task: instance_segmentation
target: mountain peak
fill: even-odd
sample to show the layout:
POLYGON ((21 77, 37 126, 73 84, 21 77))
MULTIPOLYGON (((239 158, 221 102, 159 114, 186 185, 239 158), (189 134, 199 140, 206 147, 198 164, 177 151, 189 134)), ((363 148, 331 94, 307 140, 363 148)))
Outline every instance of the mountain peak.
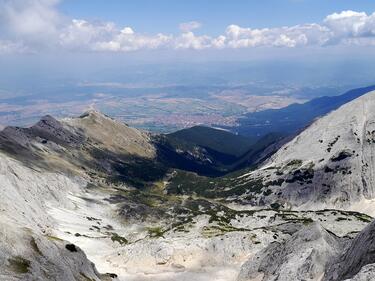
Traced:
POLYGON ((94 118, 92 119, 104 118, 113 120, 113 119, 98 110, 94 109, 89 109, 80 115, 79 118, 83 119, 84 118, 94 118))
POLYGON ((123 153, 135 154, 143 157, 152 158, 155 156, 155 149, 151 142, 149 135, 137 129, 129 127, 125 123, 116 120, 94 109, 90 109, 77 118, 72 118, 64 119, 63 122, 71 127, 81 130, 90 138, 95 140, 99 143, 101 143, 114 152, 123 153))
POLYGON ((43 128, 50 127, 54 128, 59 129, 62 127, 62 124, 56 119, 50 115, 44 115, 46 116, 42 116, 38 122, 34 125, 33 124, 32 128, 43 128))

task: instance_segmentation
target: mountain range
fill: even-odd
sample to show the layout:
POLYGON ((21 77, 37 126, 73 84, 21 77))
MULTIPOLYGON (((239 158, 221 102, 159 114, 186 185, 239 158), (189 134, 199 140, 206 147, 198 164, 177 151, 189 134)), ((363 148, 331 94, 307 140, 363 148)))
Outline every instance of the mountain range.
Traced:
POLYGON ((346 95, 346 101, 332 102, 323 110, 334 109, 288 140, 277 134, 264 134, 263 139, 248 138, 212 128, 196 127, 167 135, 151 133, 132 128, 97 111, 89 111, 78 117, 59 120, 47 115, 30 128, 6 127, 0 134, 0 280, 259 280, 263 281, 290 280, 364 281, 375 279, 374 238, 374 224, 371 216, 375 214, 374 202, 375 92, 364 93, 364 88, 346 95))
POLYGON ((249 113, 239 119, 239 127, 232 129, 239 134, 250 137, 260 137, 270 133, 280 133, 286 135, 294 134, 312 123, 317 118, 323 116, 331 111, 336 109, 345 104, 369 92, 375 90, 375 86, 370 86, 366 87, 353 89, 341 95, 335 96, 325 96, 313 99, 305 103, 299 104, 296 103, 280 109, 272 109, 249 113))

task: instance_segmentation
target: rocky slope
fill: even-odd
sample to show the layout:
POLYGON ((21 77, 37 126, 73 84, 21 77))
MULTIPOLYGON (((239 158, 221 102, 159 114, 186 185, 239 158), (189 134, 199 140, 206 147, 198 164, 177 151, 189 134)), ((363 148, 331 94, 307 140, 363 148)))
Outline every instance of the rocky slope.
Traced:
MULTIPOLYGON (((276 208, 295 206, 314 209, 324 207, 349 208, 358 208, 369 213, 373 213, 374 181, 373 173, 374 169, 374 141, 373 137, 375 118, 373 109, 375 105, 375 92, 371 92, 318 120, 289 143, 282 148, 260 169, 238 177, 244 181, 255 178, 260 181, 261 190, 266 181, 271 183, 267 186, 271 191, 267 194, 263 194, 249 198, 258 203, 272 204, 276 208)), ((352 240, 348 237, 338 237, 320 225, 313 224, 296 232, 291 238, 278 243, 273 243, 258 253, 243 265, 237 280, 325 280, 333 281, 354 280, 361 281, 374 279, 374 263, 373 248, 375 244, 374 229, 374 223, 373 222, 352 240)))
MULTIPOLYGON (((263 280, 274 280, 275 276, 289 276, 312 279, 324 273, 328 259, 340 255, 346 243, 371 221, 371 217, 361 213, 341 210, 316 209, 330 204, 341 207, 355 199, 371 198, 372 142, 357 141, 356 135, 370 138, 366 131, 371 130, 372 113, 370 109, 375 97, 373 92, 339 113, 341 109, 317 122, 285 146, 259 170, 217 179, 205 178, 203 185, 200 176, 176 169, 186 166, 205 167, 202 163, 209 163, 203 149, 176 151, 159 137, 133 129, 93 110, 77 118, 58 121, 49 115, 30 128, 9 127, 0 133, 0 230, 0 271, 2 280, 44 278, 55 280, 101 280, 117 277, 112 274, 98 274, 109 272, 117 273, 119 280, 234 280, 242 264, 250 258, 256 256, 242 268, 240 278, 259 278, 256 272, 261 271, 263 280), (305 206, 314 203, 314 210, 308 211, 280 208, 285 205, 305 206), (328 165, 339 165, 334 171, 328 178, 321 175, 321 168, 328 165), (335 181, 326 195, 320 188, 327 180, 335 181), (345 190, 348 194, 348 201, 334 202, 345 190), (182 188, 187 183, 191 191, 187 196, 182 188), (305 142, 313 152, 304 151, 302 147, 305 142), (357 114, 351 111, 360 106, 365 108, 357 114), (298 257, 300 261, 295 268, 291 266, 298 257), (335 139, 338 131, 341 135, 333 144, 331 138, 335 139), (271 262, 274 266, 266 268, 263 264, 271 262), (364 169, 361 161, 366 161, 368 168, 364 169), (315 133, 318 139, 316 143, 312 137, 315 133), (342 172, 347 165, 351 171, 342 172)), ((367 274, 366 262, 353 269, 354 273, 367 274)))
POLYGON ((284 241, 272 243, 264 249, 259 252, 246 262, 241 269, 237 281, 256 281, 293 280, 299 281, 306 280, 339 281, 367 281, 374 280, 375 274, 375 260, 374 256, 375 238, 375 222, 372 222, 352 240, 350 237, 339 237, 327 230, 320 223, 313 223, 303 228, 284 241))
POLYGON ((320 280, 324 273, 327 264, 344 249, 346 243, 346 239, 341 239, 325 229, 319 223, 313 223, 308 226, 303 228, 286 240, 281 243, 276 242, 271 244, 263 250, 258 253, 243 265, 238 277, 237 281, 256 280, 277 280, 281 281, 296 280, 320 280))
POLYGON ((78 246, 53 236, 54 220, 47 213, 47 204, 56 204, 69 207, 72 203, 65 198, 68 193, 78 189, 81 183, 64 175, 51 173, 26 167, 21 163, 0 153, 0 180, 1 184, 0 195, 0 204, 1 208, 0 217, 0 280, 88 280, 110 280, 110 276, 100 275, 94 266, 78 246))
MULTIPOLYGON (((294 205, 311 207, 320 206, 344 208, 353 207, 359 202, 365 204, 375 198, 374 189, 375 121, 375 92, 371 92, 343 106, 337 110, 318 120, 282 148, 259 170, 248 176, 255 177, 260 176, 268 181, 277 181, 280 186, 270 184, 271 194, 263 199, 267 202, 278 201, 281 205, 285 203, 294 205)), ((371 213, 375 210, 367 210, 371 213)))
POLYGON ((375 214, 374 202, 375 192, 375 110, 375 92, 371 92, 345 105, 316 121, 292 140, 284 145, 259 168, 253 171, 232 174, 214 181, 198 177, 194 178, 195 185, 188 179, 180 184, 181 180, 177 177, 178 184, 177 188, 174 180, 171 181, 170 190, 173 193, 191 194, 195 193, 204 196, 209 196, 213 194, 229 201, 258 206, 270 206, 276 208, 290 208, 311 209, 336 208, 358 210, 371 214, 375 214), (201 188, 206 185, 210 188, 201 188))
POLYGON ((97 111, 92 110, 83 114, 78 118, 70 118, 62 120, 64 124, 68 125, 76 131, 79 131, 88 138, 93 140, 102 147, 115 153, 120 153, 134 155, 146 158, 154 158, 156 155, 156 151, 149 134, 128 126, 109 117, 104 115, 97 111))
MULTIPOLYGON (((280 149, 260 171, 274 169, 274 174, 283 173, 287 176, 278 176, 273 178, 271 173, 270 180, 285 179, 284 183, 275 190, 278 198, 297 205, 320 203, 330 206, 347 207, 357 201, 374 198, 374 179, 375 127, 375 92, 371 92, 343 106, 337 110, 318 120, 289 143, 280 149), (277 194, 279 189, 282 194, 277 194)), ((276 200, 276 196, 272 197, 276 200)))
POLYGON ((375 273, 372 269, 375 264, 375 222, 371 222, 351 243, 350 246, 333 260, 332 260, 324 277, 324 281, 333 281, 344 280, 354 278, 354 280, 372 280, 371 277, 365 277, 366 275, 374 277, 375 273))

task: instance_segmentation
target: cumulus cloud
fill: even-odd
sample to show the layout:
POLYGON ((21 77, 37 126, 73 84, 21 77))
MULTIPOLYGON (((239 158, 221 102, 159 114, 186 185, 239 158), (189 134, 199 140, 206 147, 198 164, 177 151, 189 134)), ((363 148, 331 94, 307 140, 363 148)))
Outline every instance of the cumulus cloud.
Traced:
POLYGON ((167 46, 171 39, 171 36, 159 34, 149 36, 137 33, 130 27, 118 28, 113 22, 95 22, 95 23, 82 20, 73 19, 69 25, 62 29, 59 39, 60 39, 60 45, 69 49, 78 49, 96 51, 109 51, 113 52, 122 51, 133 51, 141 49, 154 49, 167 46))
POLYGON ((192 31, 201 27, 201 23, 200 23, 196 21, 191 21, 189 22, 181 23, 179 26, 180 30, 183 32, 188 32, 192 31))
POLYGON ((82 19, 71 19, 61 14, 57 9, 58 0, 0 0, 0 53, 19 52, 31 52, 60 49, 72 51, 77 50, 85 51, 120 52, 165 48, 172 49, 192 49, 196 50, 209 49, 270 47, 287 48, 295 48, 307 46, 323 47, 331 45, 375 45, 375 13, 369 15, 363 12, 345 11, 329 15, 320 23, 305 24, 261 29, 239 26, 235 24, 230 25, 217 37, 206 35, 196 35, 193 31, 201 26, 200 22, 193 21, 180 24, 181 34, 173 35, 161 33, 155 34, 145 34, 139 33, 130 26, 119 26, 112 22, 89 21, 82 19))
POLYGON ((192 32, 186 32, 177 37, 173 41, 173 47, 177 49, 194 49, 198 50, 208 48, 212 46, 211 41, 212 43, 212 38, 208 36, 197 36, 192 32))
POLYGON ((56 0, 0 0, 0 39, 10 40, 20 42, 17 44, 37 44, 41 42, 45 43, 56 41, 64 17, 57 11, 56 6, 59 2, 56 0))
POLYGON ((109 22, 105 23, 91 23, 85 20, 81 20, 73 19, 67 26, 62 29, 59 35, 59 43, 64 47, 72 49, 79 48, 85 49, 89 48, 100 40, 109 40, 112 38, 112 34, 116 32, 115 28, 115 24, 109 22))
POLYGON ((166 35, 162 34, 158 34, 154 36, 147 36, 135 33, 125 33, 121 32, 115 35, 110 41, 99 41, 92 45, 92 49, 98 51, 124 51, 122 52, 131 51, 135 51, 141 49, 155 49, 160 48, 167 47, 171 41, 171 36, 166 35))
POLYGON ((286 27, 267 29, 269 28, 259 29, 243 28, 236 25, 231 25, 226 29, 227 43, 228 47, 237 48, 265 46, 288 47, 294 47, 308 45, 323 45, 329 38, 329 31, 326 27, 315 24, 307 24, 303 25, 299 25, 291 27, 286 27))
POLYGON ((375 13, 368 15, 362 12, 344 11, 340 13, 335 13, 330 15, 326 17, 324 21, 324 25, 330 30, 331 34, 330 42, 333 44, 346 43, 362 42, 364 44, 373 44, 375 37, 375 13))

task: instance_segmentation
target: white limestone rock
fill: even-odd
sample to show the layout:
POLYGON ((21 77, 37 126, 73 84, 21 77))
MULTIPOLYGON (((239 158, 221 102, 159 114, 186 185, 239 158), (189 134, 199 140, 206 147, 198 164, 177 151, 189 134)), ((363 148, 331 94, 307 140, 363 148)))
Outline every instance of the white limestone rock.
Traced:
POLYGON ((345 243, 339 238, 328 232, 318 223, 313 223, 297 232, 284 242, 276 242, 271 244, 266 248, 255 255, 243 265, 240 272, 237 281, 244 281, 257 280, 262 281, 288 281, 292 280, 299 281, 314 280, 318 281, 323 275, 327 262, 339 253, 343 248, 345 243))
MULTIPOLYGON (((238 178, 238 181, 249 181, 260 179, 270 191, 269 195, 258 195, 252 204, 268 205, 276 202, 282 206, 291 206, 303 209, 314 209, 333 208, 350 209, 364 211, 369 214, 375 214, 374 201, 375 193, 375 92, 371 92, 341 107, 316 121, 292 140, 286 144, 263 165, 260 169, 244 174, 238 178)), ((241 197, 246 199, 246 194, 241 197)))

